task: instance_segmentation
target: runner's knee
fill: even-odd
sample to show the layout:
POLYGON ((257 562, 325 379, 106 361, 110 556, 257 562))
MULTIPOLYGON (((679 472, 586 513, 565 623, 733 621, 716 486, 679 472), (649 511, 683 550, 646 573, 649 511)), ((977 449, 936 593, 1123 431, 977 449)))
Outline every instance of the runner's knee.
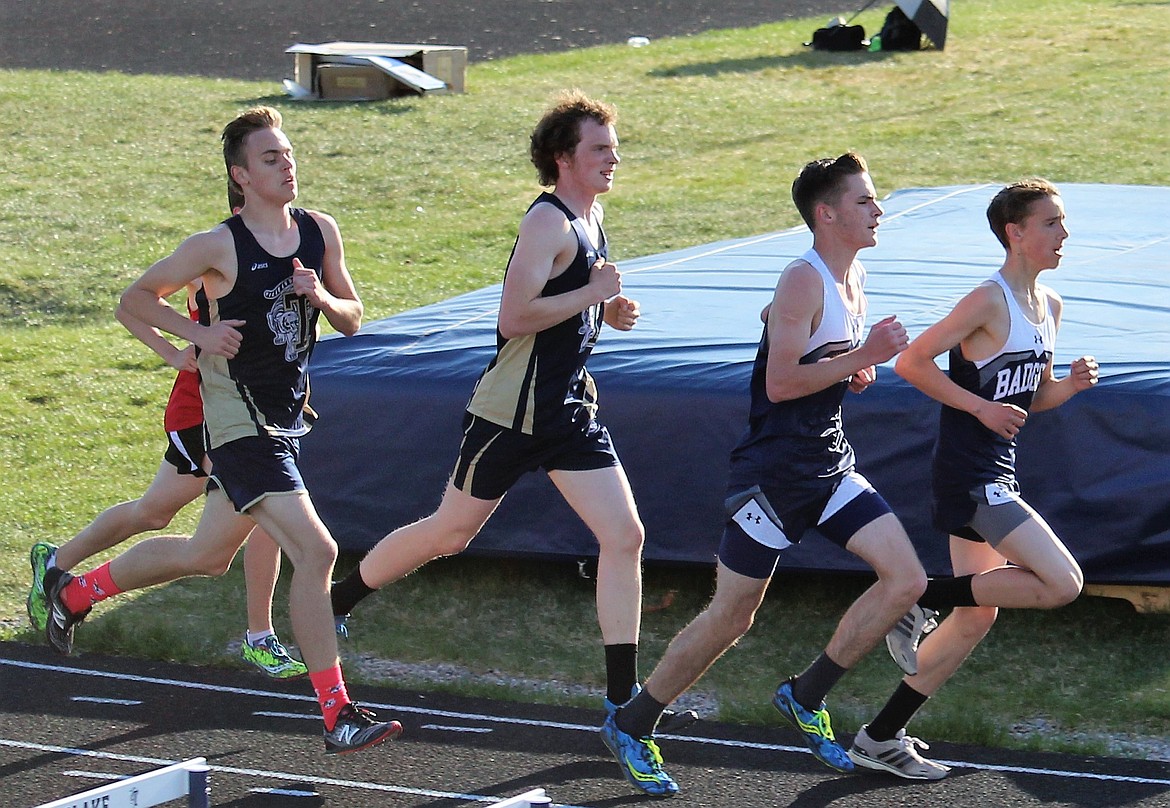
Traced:
POLYGON ((989 632, 998 617, 998 608, 991 606, 976 606, 955 608, 948 619, 955 621, 955 626, 961 637, 973 646, 989 632))
POLYGON ((1049 583, 1045 588, 1044 608, 1057 608, 1073 602, 1080 594, 1083 588, 1083 576, 1078 567, 1049 583))
POLYGON ((136 525, 140 528, 139 532, 163 530, 169 525, 177 513, 177 509, 172 508, 162 505, 151 503, 141 498, 135 505, 136 525))
POLYGON ((644 543, 645 535, 644 528, 640 521, 633 521, 622 529, 605 536, 598 535, 600 551, 606 554, 618 554, 635 557, 640 557, 644 543))

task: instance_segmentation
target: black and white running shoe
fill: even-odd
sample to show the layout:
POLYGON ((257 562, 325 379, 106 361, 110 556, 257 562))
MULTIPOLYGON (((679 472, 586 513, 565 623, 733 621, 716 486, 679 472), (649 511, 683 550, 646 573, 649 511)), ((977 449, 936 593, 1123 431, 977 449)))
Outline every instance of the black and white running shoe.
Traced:
POLYGON ((56 651, 67 656, 72 652, 75 627, 87 617, 92 608, 86 608, 83 612, 75 613, 69 610, 60 597, 62 591, 67 584, 73 580, 74 576, 55 567, 50 567, 45 573, 43 584, 46 594, 48 609, 48 618, 45 629, 48 642, 56 651))
POLYGON ((403 731, 403 727, 398 721, 378 722, 373 712, 350 703, 342 708, 333 729, 324 731, 325 751, 330 754, 342 754, 356 752, 398 737, 403 731))

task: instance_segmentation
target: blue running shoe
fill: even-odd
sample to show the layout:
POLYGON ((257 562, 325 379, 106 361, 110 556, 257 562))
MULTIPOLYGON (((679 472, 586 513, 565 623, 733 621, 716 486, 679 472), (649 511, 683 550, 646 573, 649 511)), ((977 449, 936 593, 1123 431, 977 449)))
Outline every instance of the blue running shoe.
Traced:
MULTIPOLYGON (((656 728, 656 732, 660 731, 664 734, 674 734, 688 729, 701 718, 695 710, 674 711, 669 708, 663 711, 656 728)), ((613 715, 621 705, 613 703, 607 696, 604 700, 604 706, 607 716, 613 715)), ((636 683, 631 690, 631 700, 641 692, 641 686, 636 683)))
POLYGON ((338 638, 340 639, 349 640, 349 631, 347 625, 347 621, 351 615, 347 614, 344 614, 342 615, 334 615, 335 627, 335 632, 338 638))
POLYGON ((44 542, 38 542, 31 546, 30 555, 30 563, 32 572, 31 585, 26 601, 26 607, 30 622, 34 629, 39 632, 44 632, 48 623, 49 609, 44 583, 45 573, 49 565, 49 561, 57 550, 57 546, 44 542))
POLYGON ((814 712, 807 709, 794 699, 792 692, 793 679, 789 679, 780 685, 772 700, 774 707, 800 731, 815 757, 829 767, 839 772, 850 773, 855 767, 846 750, 836 743, 828 712, 823 703, 819 709, 814 712))
POLYGON ((626 779, 636 788, 651 796, 668 797, 678 794, 679 788, 676 782, 663 770, 661 753, 652 738, 648 737, 637 739, 617 729, 613 713, 609 713, 599 732, 602 740, 618 762, 626 779))

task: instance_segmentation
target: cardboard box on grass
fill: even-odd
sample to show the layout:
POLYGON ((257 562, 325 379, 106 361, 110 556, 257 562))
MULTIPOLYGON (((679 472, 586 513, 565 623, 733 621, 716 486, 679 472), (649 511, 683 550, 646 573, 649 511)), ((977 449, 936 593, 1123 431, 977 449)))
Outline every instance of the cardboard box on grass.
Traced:
POLYGON ((294 80, 284 80, 285 88, 293 98, 332 100, 378 100, 411 93, 463 92, 466 67, 466 48, 461 46, 348 42, 314 44, 296 43, 285 51, 294 55, 294 80))

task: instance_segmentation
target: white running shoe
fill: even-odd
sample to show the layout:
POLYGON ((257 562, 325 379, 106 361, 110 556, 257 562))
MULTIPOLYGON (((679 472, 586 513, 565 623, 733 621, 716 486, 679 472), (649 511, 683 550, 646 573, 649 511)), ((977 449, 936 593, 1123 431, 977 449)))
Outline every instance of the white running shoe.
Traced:
POLYGON ((917 651, 922 637, 934 630, 938 624, 936 611, 915 604, 898 622, 886 636, 886 644, 889 654, 902 671, 908 675, 915 675, 917 671, 917 651))
POLYGON ((917 738, 906 735, 904 728, 899 730, 893 739, 886 741, 876 741, 869 737, 866 724, 858 732, 848 754, 856 766, 888 772, 903 778, 915 780, 940 780, 950 771, 949 767, 924 758, 920 755, 918 750, 929 750, 929 745, 917 738))

